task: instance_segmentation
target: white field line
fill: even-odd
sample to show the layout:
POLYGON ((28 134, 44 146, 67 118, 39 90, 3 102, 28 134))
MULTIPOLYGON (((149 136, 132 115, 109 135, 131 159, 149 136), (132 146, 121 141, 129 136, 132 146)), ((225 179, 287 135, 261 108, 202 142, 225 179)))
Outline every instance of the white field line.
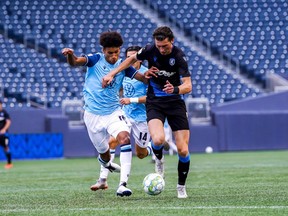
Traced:
MULTIPOLYGON (((160 207, 156 206, 158 207, 141 207, 121 208, 121 210, 150 210, 158 209, 163 210, 187 210, 200 209, 205 210, 205 209, 209 210, 214 209, 224 209, 222 210, 229 209, 275 209, 279 210, 280 209, 288 209, 288 206, 196 206, 176 207, 160 207)), ((105 211, 109 210, 110 211, 112 210, 119 211, 119 208, 75 208, 47 209, 26 209, 20 208, 22 209, 0 209, 0 213, 21 212, 33 212, 54 211, 61 211, 65 210, 70 211, 105 211)))

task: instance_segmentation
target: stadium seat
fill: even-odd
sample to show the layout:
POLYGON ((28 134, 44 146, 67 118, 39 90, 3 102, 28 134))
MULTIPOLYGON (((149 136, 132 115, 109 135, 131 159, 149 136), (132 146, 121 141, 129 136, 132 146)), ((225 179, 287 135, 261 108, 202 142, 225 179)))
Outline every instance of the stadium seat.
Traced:
MULTIPOLYGON (((61 48, 70 47, 74 49, 77 55, 101 51, 98 39, 101 32, 111 29, 120 31, 125 41, 121 51, 124 52, 125 47, 137 44, 142 45, 153 42, 151 35, 156 25, 136 11, 123 0, 109 1, 98 1, 96 5, 93 1, 70 1, 68 6, 66 1, 14 0, 3 0, 0 4, 4 15, 0 17, 0 23, 16 35, 23 35, 23 44, 15 43, 15 40, 8 40, 0 34, 0 53, 3 59, 3 63, 0 67, 8 73, 1 73, 1 78, 5 86, 8 98, 12 98, 14 93, 20 94, 20 99, 11 101, 14 105, 27 97, 27 93, 36 92, 47 97, 51 107, 60 107, 63 99, 82 99, 82 87, 84 80, 83 68, 71 68, 66 63, 60 62, 52 57, 60 58, 61 48), (14 81, 19 88, 11 93, 10 86, 14 81), (17 63, 11 57, 15 56, 17 63)), ((287 45, 278 43, 274 46, 268 45, 276 40, 283 41, 287 37, 284 30, 287 11, 287 3, 283 0, 273 4, 253 2, 252 4, 247 0, 242 3, 228 4, 226 0, 219 0, 217 4, 209 1, 166 1, 159 0, 155 1, 148 1, 152 7, 165 14, 185 29, 189 29, 200 38, 207 40, 220 52, 227 53, 227 57, 236 59, 250 69, 262 75, 263 73, 262 67, 269 69, 273 67, 280 71, 285 67, 282 62, 287 59, 287 45), (271 53, 272 57, 269 62, 265 62, 265 58, 260 57, 271 53), (266 29, 252 28, 256 18, 255 24, 265 26, 266 29), (256 10, 255 17, 247 12, 254 8, 261 8, 256 10), (271 15, 264 11, 277 11, 271 15), (278 23, 273 22, 274 18, 280 19, 278 23), (270 37, 265 33, 271 30, 270 37), (260 45, 252 43, 262 41, 260 45), (258 48, 262 46, 263 50, 258 48)), ((262 93, 257 89, 253 88, 229 74, 218 66, 206 60, 176 39, 175 45, 183 47, 187 56, 190 70, 192 75, 193 91, 190 96, 208 98, 211 104, 223 103, 228 98, 238 98, 254 96, 262 93), (232 88, 232 86, 239 82, 239 88, 232 88)))

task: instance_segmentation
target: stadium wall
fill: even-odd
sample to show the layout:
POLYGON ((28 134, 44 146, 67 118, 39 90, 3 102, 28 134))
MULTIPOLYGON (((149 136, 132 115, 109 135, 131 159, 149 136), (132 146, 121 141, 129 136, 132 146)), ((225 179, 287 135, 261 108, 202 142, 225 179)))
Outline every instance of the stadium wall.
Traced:
POLYGON ((248 98, 241 100, 224 104, 220 106, 214 107, 211 108, 212 118, 214 123, 218 129, 218 143, 219 151, 270 150, 288 149, 288 91, 285 92, 275 93, 271 93, 255 98, 248 98))
MULTIPOLYGON (((189 144, 190 152, 204 152, 207 146, 211 146, 215 152, 232 151, 263 150, 288 149, 288 92, 281 92, 279 93, 272 93, 255 98, 244 99, 240 101, 231 102, 218 106, 211 107, 211 113, 212 119, 211 123, 205 124, 196 124, 191 122, 190 127, 190 132, 191 136, 189 144)), ((98 155, 88 136, 85 126, 70 127, 66 116, 62 114, 61 110, 55 109, 51 109, 43 110, 31 108, 32 109, 7 109, 11 116, 12 124, 9 133, 13 135, 20 134, 24 135, 47 134, 62 134, 63 157, 92 157, 98 155)), ((13 143, 13 145, 23 145, 20 143, 13 143)), ((119 150, 115 152, 119 154, 119 150)))

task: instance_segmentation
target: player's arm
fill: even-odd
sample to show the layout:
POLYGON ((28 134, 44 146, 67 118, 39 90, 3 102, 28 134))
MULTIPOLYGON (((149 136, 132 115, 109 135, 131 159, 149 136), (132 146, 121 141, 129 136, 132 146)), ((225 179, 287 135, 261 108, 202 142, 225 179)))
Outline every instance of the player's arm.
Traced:
POLYGON ((67 57, 67 63, 68 61, 69 65, 74 66, 81 66, 85 65, 87 61, 86 57, 78 57, 74 54, 74 50, 70 48, 63 48, 62 50, 62 54, 67 57))
POLYGON ((182 84, 178 86, 174 86, 167 80, 165 85, 163 91, 170 94, 186 94, 191 92, 192 90, 192 85, 191 78, 190 76, 188 77, 183 77, 181 78, 182 84))
POLYGON ((142 73, 138 72, 137 72, 134 77, 136 79, 139 81, 144 82, 142 83, 148 84, 148 80, 142 73))
POLYGON ((147 70, 144 74, 145 78, 149 79, 153 77, 157 77, 156 78, 158 77, 157 74, 159 71, 159 69, 157 67, 153 66, 147 70))
POLYGON ((146 96, 140 96, 142 97, 128 98, 121 98, 120 101, 121 104, 126 105, 133 103, 146 103, 146 96))
POLYGON ((134 64, 137 60, 136 53, 130 56, 130 57, 125 59, 118 67, 112 70, 106 75, 103 77, 102 82, 102 86, 103 88, 108 86, 112 81, 115 75, 122 71, 126 69, 130 66, 134 64))
POLYGON ((181 82, 182 80, 182 83, 179 87, 178 85, 179 90, 179 94, 186 94, 191 92, 192 90, 192 86, 191 77, 182 77, 181 82))
POLYGON ((119 97, 122 98, 124 94, 124 91, 122 86, 119 91, 119 97))

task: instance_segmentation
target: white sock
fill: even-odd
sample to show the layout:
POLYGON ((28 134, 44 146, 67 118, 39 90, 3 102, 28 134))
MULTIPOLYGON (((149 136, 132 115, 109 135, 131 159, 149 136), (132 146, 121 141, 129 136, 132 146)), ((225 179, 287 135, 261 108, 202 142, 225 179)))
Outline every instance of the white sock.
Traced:
MULTIPOLYGON (((100 179, 105 179, 107 180, 109 172, 108 168, 107 170, 101 163, 100 174, 100 179)), ((110 157, 110 162, 114 162, 113 161, 115 157, 115 149, 110 149, 111 159, 110 157)))
POLYGON ((149 142, 146 149, 147 149, 148 153, 148 156, 152 154, 153 150, 152 152, 151 142, 149 142))
POLYGON ((120 178, 120 186, 123 182, 127 183, 130 175, 131 166, 132 156, 132 149, 131 144, 123 144, 125 145, 121 145, 120 160, 121 169, 120 178))

